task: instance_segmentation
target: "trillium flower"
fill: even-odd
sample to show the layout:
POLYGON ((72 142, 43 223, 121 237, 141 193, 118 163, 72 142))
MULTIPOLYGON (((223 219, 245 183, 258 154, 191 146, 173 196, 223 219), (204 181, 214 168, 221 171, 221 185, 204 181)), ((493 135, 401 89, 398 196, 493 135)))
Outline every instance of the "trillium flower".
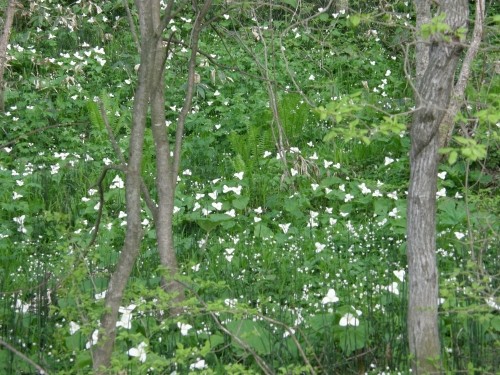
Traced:
POLYGON ((443 180, 446 178, 447 172, 445 171, 438 173, 438 177, 443 180))
POLYGON ((211 193, 208 193, 209 197, 213 199, 214 200, 216 200, 217 196, 217 191, 215 191, 211 193))
POLYGON ((319 253, 325 249, 326 245, 322 244, 318 242, 316 242, 315 245, 315 249, 316 253, 319 253))
POLYGON ((127 307, 121 307, 119 308, 119 312, 123 314, 122 315, 119 321, 117 321, 116 326, 118 327, 122 327, 126 329, 130 329, 131 328, 132 316, 132 311, 136 308, 136 304, 132 304, 127 307))
POLYGON ((393 271, 393 274, 402 282, 404 282, 405 278, 405 270, 399 270, 397 271, 393 271))
POLYGON ((350 313, 346 313, 341 319, 340 318, 339 325, 343 327, 350 325, 355 327, 359 325, 359 320, 357 317, 350 313))
POLYGON ((189 330, 192 328, 193 328, 190 324, 186 324, 179 322, 177 322, 177 326, 178 326, 181 332, 181 335, 184 336, 188 335, 189 330))
POLYGON ((234 173, 236 174, 232 175, 240 180, 242 180, 244 175, 244 172, 240 172, 238 173, 234 173))
POLYGON ((397 191, 394 191, 389 193, 388 192, 387 197, 388 197, 395 200, 398 200, 397 191))
POLYGON ((436 198, 442 197, 446 197, 446 188, 443 188, 439 190, 436 194, 436 198))
POLYGON ((80 328, 80 326, 76 323, 72 321, 69 324, 69 329, 70 335, 72 335, 76 333, 80 328))
POLYGON ((123 188, 124 188, 124 182, 121 178, 120 176, 116 175, 114 179, 112 180, 112 184, 110 185, 110 189, 123 188))
POLYGON ((334 289, 329 289, 326 295, 322 300, 321 303, 323 304, 334 303, 338 301, 339 301, 339 299, 336 295, 336 293, 334 289))
POLYGON ((285 234, 287 233, 291 224, 292 223, 288 223, 286 224, 279 224, 279 226, 285 234))
POLYGON ((190 369, 191 371, 195 370, 199 370, 206 369, 207 367, 206 363, 204 359, 197 358, 196 362, 190 365, 190 369))
POLYGON ((361 183, 363 184, 359 184, 358 186, 361 190, 362 194, 367 194, 371 193, 371 190, 368 188, 367 187, 365 183, 361 183))
POLYGON ((460 240, 465 237, 465 234, 464 234, 460 232, 454 232, 454 234, 458 240, 460 240))
POLYGON ((97 344, 98 340, 98 331, 96 328, 92 334, 91 339, 86 344, 86 349, 90 349, 92 346, 97 344))
POLYGON ((394 162, 394 159, 387 157, 385 157, 384 162, 384 166, 386 166, 394 162))
POLYGON ((106 294, 107 291, 105 290, 100 293, 96 293, 95 295, 95 299, 97 300, 100 300, 105 298, 106 294))
POLYGON ((333 164, 333 163, 332 161, 324 160, 324 167, 327 168, 333 164))
POLYGON ((231 262, 233 257, 233 254, 235 250, 234 248, 229 248, 225 250, 225 255, 226 253, 225 257, 228 262, 231 262))
POLYGON ((386 287, 386 291, 387 290, 392 293, 396 295, 399 295, 399 284, 397 282, 393 282, 392 284, 386 287))
POLYGON ((211 203, 212 207, 213 207, 217 210, 221 210, 222 208, 222 203, 220 202, 213 202, 211 203))
POLYGON ((147 354, 145 348, 146 350, 147 345, 145 342, 141 342, 138 346, 139 347, 129 349, 127 353, 128 353, 129 356, 136 357, 143 363, 146 361, 147 354))

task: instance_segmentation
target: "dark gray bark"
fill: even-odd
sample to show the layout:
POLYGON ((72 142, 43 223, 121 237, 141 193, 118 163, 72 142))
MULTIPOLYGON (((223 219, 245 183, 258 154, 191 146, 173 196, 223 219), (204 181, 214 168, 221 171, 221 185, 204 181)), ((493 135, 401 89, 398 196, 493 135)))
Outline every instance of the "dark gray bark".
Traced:
POLYGON ((429 60, 421 79, 417 83, 416 101, 417 108, 414 114, 410 134, 411 138, 410 165, 411 170, 408 197, 407 220, 407 248, 409 279, 408 330, 410 352, 412 356, 413 374, 442 373, 440 357, 441 352, 438 325, 438 273, 436 259, 436 197, 439 136, 439 127, 449 105, 454 83, 454 76, 462 47, 461 42, 454 33, 459 27, 466 27, 468 16, 468 2, 464 0, 442 0, 440 10, 446 14, 445 22, 450 26, 450 32, 445 35, 432 35, 429 44, 429 60))

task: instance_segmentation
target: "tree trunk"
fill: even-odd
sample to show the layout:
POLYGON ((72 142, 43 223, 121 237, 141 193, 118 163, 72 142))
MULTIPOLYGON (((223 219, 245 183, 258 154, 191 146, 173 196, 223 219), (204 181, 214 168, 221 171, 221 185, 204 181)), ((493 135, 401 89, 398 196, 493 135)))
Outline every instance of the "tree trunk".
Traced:
MULTIPOLYGON (((430 39, 428 62, 422 77, 417 83, 416 101, 417 105, 411 128, 410 175, 407 216, 407 249, 409 277, 408 331, 410 352, 412 356, 413 374, 441 373, 442 369, 440 358, 441 354, 437 314, 438 304, 438 273, 436 259, 436 201, 439 134, 439 128, 449 104, 454 82, 454 76, 462 47, 455 31, 461 27, 466 27, 468 16, 468 2, 464 0, 442 0, 440 12, 447 14, 445 21, 450 27, 450 32, 445 35, 433 34, 430 39)), ((422 57, 417 55, 417 60, 422 57)))
POLYGON ((12 27, 13 20, 17 5, 17 0, 10 0, 6 7, 5 16, 5 20, 3 26, 3 30, 2 34, 0 38, 0 113, 3 113, 5 109, 4 102, 4 91, 5 87, 4 78, 4 72, 7 60, 6 55, 7 55, 6 51, 12 27))
POLYGON ((448 110, 440 126, 440 147, 446 147, 450 142, 454 128, 456 115, 462 106, 464 101, 464 97, 465 89, 468 83, 471 70, 472 63, 478 52, 481 42, 483 33, 485 13, 485 0, 476 0, 475 19, 474 28, 472 38, 462 64, 461 70, 454 88, 448 110))
POLYGON ((421 0, 415 1, 416 15, 416 33, 415 38, 416 44, 415 48, 416 64, 415 70, 416 72, 416 79, 417 87, 420 82, 424 73, 427 68, 429 61, 429 46, 428 41, 423 40, 421 33, 422 26, 427 24, 431 21, 431 17, 430 0, 421 0))
POLYGON ((93 369, 98 374, 104 373, 106 368, 109 367, 116 334, 116 324, 119 308, 122 301, 123 293, 139 251, 142 237, 140 187, 141 189, 141 165, 143 150, 144 133, 152 83, 152 65, 155 59, 156 44, 153 37, 154 31, 151 25, 153 0, 143 1, 139 9, 139 14, 141 26, 141 64, 139 70, 138 86, 134 98, 133 115, 129 151, 129 159, 127 168, 126 185, 127 224, 125 242, 116 268, 110 279, 106 295, 105 305, 106 311, 101 320, 100 335, 98 343, 93 350, 93 369))
POLYGON ((337 0, 335 5, 336 11, 337 13, 342 11, 343 12, 347 12, 349 7, 349 0, 337 0))

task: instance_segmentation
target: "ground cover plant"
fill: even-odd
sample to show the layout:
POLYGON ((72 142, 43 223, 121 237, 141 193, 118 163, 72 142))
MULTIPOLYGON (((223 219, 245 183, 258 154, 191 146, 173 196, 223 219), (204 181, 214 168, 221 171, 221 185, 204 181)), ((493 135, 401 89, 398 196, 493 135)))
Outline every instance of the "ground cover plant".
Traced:
MULTIPOLYGON (((159 261, 154 214, 144 199, 141 204, 142 242, 120 306, 109 373, 154 374, 363 373, 409 373, 411 366, 407 329, 408 281, 406 250, 406 218, 410 143, 407 130, 414 104, 411 82, 405 77, 411 58, 412 28, 416 16, 412 4, 403 0, 383 3, 351 1, 347 10, 322 2, 277 1, 269 22, 269 7, 241 2, 214 2, 211 25, 201 34, 192 106, 185 125, 181 163, 174 202, 173 230, 179 271, 176 277, 186 291, 181 314, 169 314, 177 297, 162 287, 169 274, 159 261)), ((117 267, 126 233, 126 177, 118 153, 128 154, 140 59, 131 26, 139 16, 131 1, 78 2, 32 1, 17 9, 7 51, 5 110, 0 116, 0 205, 0 373, 91 373, 110 276, 117 267)), ((499 105, 497 5, 488 4, 483 41, 487 46, 475 60, 456 139, 445 148, 438 173, 437 206, 437 257, 439 269, 439 328, 445 373, 495 374, 500 367, 497 353, 500 348, 498 229, 498 143, 499 105)), ((166 57, 166 130, 173 138, 187 88, 189 48, 185 47, 194 23, 194 13, 182 13, 170 23, 172 50, 166 57)), ((142 178, 157 197, 155 139, 150 122, 145 130, 142 178)))

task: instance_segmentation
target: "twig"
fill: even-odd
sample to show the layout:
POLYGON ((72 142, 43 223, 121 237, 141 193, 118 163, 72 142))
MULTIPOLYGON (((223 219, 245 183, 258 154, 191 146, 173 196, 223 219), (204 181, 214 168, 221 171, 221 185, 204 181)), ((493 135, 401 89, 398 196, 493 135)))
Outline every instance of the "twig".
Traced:
POLYGON ((141 48, 136 29, 134 21, 128 4, 128 0, 123 0, 123 3, 126 11, 130 29, 135 44, 137 49, 137 51, 140 55, 141 49, 141 48))
POLYGON ((266 375, 275 374, 275 373, 261 357, 243 340, 234 334, 230 331, 221 323, 219 319, 215 313, 209 310, 208 306, 202 298, 191 288, 183 282, 179 280, 174 280, 185 288, 190 290, 200 303, 205 309, 211 317, 219 329, 236 341, 241 347, 253 356, 256 361, 258 365, 266 375))
POLYGON ((35 368, 36 368, 39 373, 39 374, 48 375, 49 373, 43 368, 28 357, 3 340, 4 339, 0 338, 0 345, 5 347, 5 348, 13 353, 29 364, 35 368))

